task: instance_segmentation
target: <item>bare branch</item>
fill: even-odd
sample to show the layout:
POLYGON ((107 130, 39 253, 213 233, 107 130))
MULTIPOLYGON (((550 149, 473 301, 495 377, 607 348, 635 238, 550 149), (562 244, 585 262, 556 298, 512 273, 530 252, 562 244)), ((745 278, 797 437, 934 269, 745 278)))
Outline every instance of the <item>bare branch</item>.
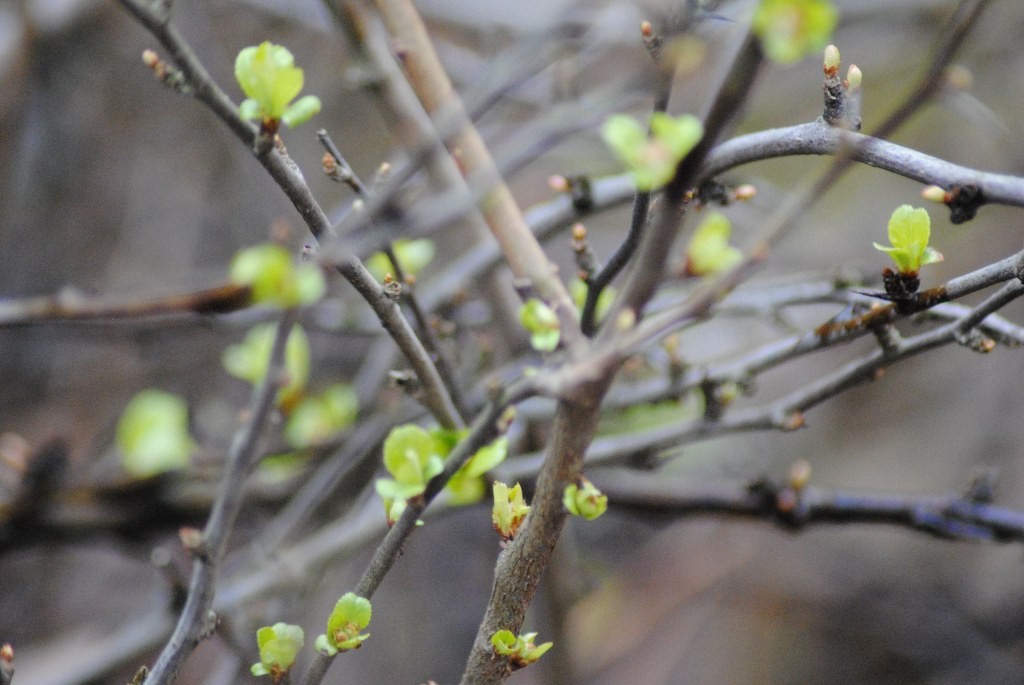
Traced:
POLYGON ((962 495, 921 496, 854 492, 814 486, 797 487, 762 481, 750 483, 698 483, 666 474, 651 474, 622 469, 593 471, 591 478, 609 498, 610 506, 672 513, 679 516, 722 514, 771 520, 788 529, 799 529, 822 524, 878 524, 905 527, 943 538, 980 541, 1013 542, 1024 541, 1024 513, 1000 507, 962 495))
POLYGON ((295 320, 295 310, 288 310, 284 315, 276 331, 265 377, 253 391, 248 420, 235 435, 228 453, 219 490, 205 528, 197 540, 191 541, 190 550, 195 558, 193 572, 187 599, 173 634, 154 666, 146 682, 150 685, 168 685, 174 682, 185 661, 200 641, 215 628, 217 619, 211 610, 219 566, 227 547, 227 542, 242 504, 244 490, 241 485, 255 464, 258 442, 274 406, 274 399, 281 384, 286 344, 295 320))

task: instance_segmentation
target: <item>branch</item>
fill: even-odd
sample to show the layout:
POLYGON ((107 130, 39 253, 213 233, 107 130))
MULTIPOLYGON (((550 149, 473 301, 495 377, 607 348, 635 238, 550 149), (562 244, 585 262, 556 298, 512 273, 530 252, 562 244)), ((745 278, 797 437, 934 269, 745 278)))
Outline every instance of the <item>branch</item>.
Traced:
MULTIPOLYGON (((336 265, 338 270, 369 304, 411 365, 423 387, 425 404, 440 424, 448 428, 461 428, 461 420, 435 366, 396 303, 390 299, 358 258, 350 254, 336 265)), ((164 3, 143 4, 140 0, 120 0, 121 4, 146 27, 169 52, 189 86, 191 94, 206 105, 252 150, 257 138, 257 128, 239 117, 237 108, 211 78, 188 44, 169 21, 169 10, 164 3)), ((326 215, 315 199, 297 167, 286 155, 282 145, 254 152, 256 157, 289 198, 316 239, 331 236, 333 231, 326 215)))
POLYGON ((109 299, 90 296, 72 288, 65 288, 54 295, 16 299, 0 299, 0 327, 37 324, 42 322, 129 319, 159 316, 178 313, 213 314, 227 313, 246 308, 250 305, 250 292, 248 287, 231 284, 227 284, 205 290, 160 298, 146 299, 109 299))
POLYGON ((592 480, 609 498, 611 507, 668 512, 677 516, 700 515, 715 513, 769 520, 789 529, 800 529, 817 524, 882 524, 908 528, 946 539, 1007 542, 1024 542, 1024 513, 996 506, 968 495, 923 496, 919 495, 884 495, 810 486, 797 487, 764 481, 742 484, 697 483, 662 473, 651 474, 622 469, 593 471, 592 480))
POLYGON ((1024 179, 1009 175, 980 171, 948 162, 900 145, 862 134, 831 127, 819 121, 794 126, 768 130, 737 137, 720 145, 709 155, 699 176, 700 183, 735 167, 757 161, 787 156, 808 155, 838 155, 848 152, 853 160, 929 185, 937 185, 947 189, 977 186, 985 203, 1024 206, 1024 179))
POLYGON ((381 16, 393 40, 402 47, 402 59, 409 81, 428 113, 435 115, 444 109, 461 122, 460 130, 448 143, 450 150, 457 150, 461 169, 466 177, 477 176, 494 183, 480 206, 484 217, 501 248, 515 278, 525 281, 555 310, 561 323, 563 341, 570 348, 582 342, 575 308, 569 295, 557 274, 557 269, 550 261, 530 231, 509 189, 501 179, 494 162, 481 137, 466 114, 452 85, 439 60, 417 10, 409 0, 374 0, 374 4, 381 16))
MULTIPOLYGON (((456 446, 446 460, 443 471, 429 481, 422 497, 410 499, 402 515, 390 529, 371 559, 355 590, 356 595, 370 599, 399 556, 406 540, 417 527, 417 522, 422 514, 462 465, 480 449, 495 439, 500 433, 503 413, 506 408, 534 394, 534 386, 528 378, 497 394, 475 418, 467 436, 456 446)), ((318 653, 301 681, 302 685, 317 685, 322 681, 334 658, 318 653)))
POLYGON ((871 134, 877 138, 887 138, 916 112, 920 110, 922 104, 933 97, 944 82, 945 69, 976 23, 989 0, 962 0, 946 28, 941 32, 946 39, 938 45, 929 63, 929 68, 912 93, 903 100, 901 105, 888 116, 871 134))
POLYGON ((283 316, 276 332, 266 374, 262 382, 254 389, 249 409, 249 421, 233 436, 219 490, 205 528, 198 540, 190 540, 187 546, 195 559, 188 596, 174 632, 147 679, 147 685, 169 685, 174 682, 185 661, 200 641, 216 628, 216 617, 211 611, 218 568, 226 550, 227 542, 243 501, 243 482, 256 461, 258 441, 274 407, 274 400, 282 379, 286 343, 295 321, 295 310, 288 310, 283 316))

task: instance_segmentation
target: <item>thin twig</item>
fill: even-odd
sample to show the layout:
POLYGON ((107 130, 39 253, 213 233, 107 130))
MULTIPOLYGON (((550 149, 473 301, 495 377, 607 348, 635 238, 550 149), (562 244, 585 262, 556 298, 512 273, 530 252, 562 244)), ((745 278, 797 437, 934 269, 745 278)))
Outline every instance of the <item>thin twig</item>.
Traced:
MULTIPOLYGON (((629 228, 626 236, 600 271, 588 279, 586 299, 581 314, 581 329, 585 335, 592 336, 597 329, 596 314, 597 304, 603 291, 625 267, 639 246, 641 237, 647 221, 651 198, 651 191, 636 190, 629 228)), ((646 33, 644 39, 660 77, 657 84, 653 108, 653 113, 663 113, 667 111, 676 69, 658 64, 661 42, 660 35, 651 41, 646 33)), ((645 24, 646 30, 651 31, 650 24, 645 24)))
MULTIPOLYGON (((421 341, 433 358, 441 379, 445 385, 463 423, 468 415, 463 396, 454 372, 454 366, 438 342, 432 326, 419 302, 412 279, 408 278, 394 250, 393 243, 389 242, 384 247, 384 252, 391 263, 395 279, 402 287, 401 295, 408 304, 419 329, 421 341)), ((338 165, 340 179, 349 185, 363 201, 372 193, 350 166, 326 130, 320 129, 317 133, 318 139, 338 165)))
POLYGON ((255 464, 259 439, 272 411, 277 390, 281 386, 286 344, 296 317, 294 309, 285 312, 276 330, 265 377, 253 391, 248 420, 236 433, 229 449, 219 490, 201 539, 190 548, 195 558, 187 599, 172 637, 162 652, 146 681, 148 685, 168 685, 174 682, 185 661, 199 643, 216 626, 216 617, 211 611, 219 566, 227 547, 227 543, 243 501, 243 482, 255 464))
POLYGON ((988 0, 962 0, 942 33, 945 39, 938 44, 929 63, 929 67, 914 90, 902 102, 870 135, 877 138, 887 138, 904 123, 941 89, 944 82, 945 70, 988 4, 988 0))

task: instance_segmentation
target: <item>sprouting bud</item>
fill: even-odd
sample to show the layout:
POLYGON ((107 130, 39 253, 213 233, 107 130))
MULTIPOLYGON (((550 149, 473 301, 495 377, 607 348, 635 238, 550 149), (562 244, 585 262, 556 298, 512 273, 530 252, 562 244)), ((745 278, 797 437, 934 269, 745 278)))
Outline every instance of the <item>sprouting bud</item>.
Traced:
POLYGON ((392 170, 391 164, 385 161, 381 163, 376 172, 375 177, 375 183, 381 183, 387 180, 392 170))
POLYGON ((859 91, 861 87, 862 77, 862 71, 855 65, 850 65, 847 75, 847 87, 849 91, 854 92, 859 91))
POLYGON ((573 240, 579 242, 585 240, 587 237, 587 231, 585 227, 582 223, 577 223, 572 226, 572 236, 573 240))
POLYGON ((838 48, 835 45, 831 44, 825 48, 824 55, 823 69, 826 76, 830 77, 834 77, 838 74, 838 70, 841 62, 838 48))
POLYGON ((142 60, 147 67, 151 69, 156 69, 160 62, 160 59, 156 52, 150 49, 145 49, 142 54, 142 60))
POLYGON ((948 192, 941 187, 936 185, 929 185, 924 188, 921 193, 922 198, 929 201, 939 203, 945 203, 948 197, 948 192))
POLYGON ((780 427, 784 431, 795 431, 805 426, 805 418, 803 413, 799 411, 794 411, 785 416, 780 427))
POLYGON ((653 33, 653 28, 650 22, 645 20, 641 22, 640 27, 641 32, 642 36, 646 38, 650 37, 653 33))

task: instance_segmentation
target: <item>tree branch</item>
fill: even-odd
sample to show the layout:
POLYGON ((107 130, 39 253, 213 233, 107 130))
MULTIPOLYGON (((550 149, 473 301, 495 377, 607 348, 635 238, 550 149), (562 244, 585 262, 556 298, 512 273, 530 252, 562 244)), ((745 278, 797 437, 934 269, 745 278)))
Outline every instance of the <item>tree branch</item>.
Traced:
POLYGON ((286 344, 295 320, 295 310, 285 311, 276 331, 265 377, 254 390, 250 405, 248 422, 238 430, 231 443, 217 496, 206 525, 199 540, 191 541, 189 549, 195 559, 187 600, 170 641, 166 645, 147 679, 147 685, 169 685, 174 682, 181 668, 198 643, 216 627, 216 615, 211 612, 218 569, 225 552, 230 534, 242 504, 244 490, 241 485, 255 464, 258 441, 274 407, 274 399, 281 384, 286 344))
POLYGON ((823 524, 881 524, 908 528, 946 539, 1006 542, 1024 542, 1024 513, 974 499, 969 495, 883 495, 812 486, 781 485, 762 480, 744 484, 722 483, 699 483, 662 473, 641 473, 624 469, 605 469, 592 472, 592 481, 609 497, 610 507, 666 512, 679 516, 721 514, 769 520, 789 529, 803 529, 808 526, 823 524))

